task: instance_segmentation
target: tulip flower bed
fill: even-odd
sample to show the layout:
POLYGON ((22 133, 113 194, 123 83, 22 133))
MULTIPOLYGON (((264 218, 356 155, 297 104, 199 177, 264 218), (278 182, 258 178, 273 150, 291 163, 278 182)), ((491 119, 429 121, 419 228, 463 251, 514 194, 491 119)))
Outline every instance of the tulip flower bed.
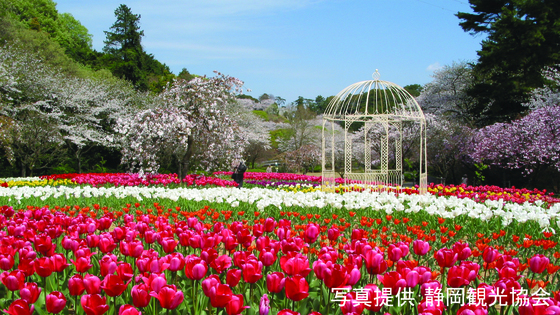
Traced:
MULTIPOLYGON (((0 180, 0 187, 27 186, 91 185, 95 187, 126 186, 203 187, 233 187, 238 185, 230 179, 232 172, 214 172, 214 176, 194 175, 188 175, 181 180, 174 174, 146 174, 142 175, 135 173, 97 173, 75 174, 59 174, 44 176, 27 180, 23 179, 0 180)), ((536 189, 532 190, 512 188, 502 188, 495 186, 438 185, 431 183, 428 188, 429 193, 440 196, 453 196, 459 198, 466 198, 481 202, 488 200, 513 202, 520 203, 541 201, 550 204, 560 202, 559 198, 553 198, 554 194, 536 189)), ((321 177, 286 173, 269 173, 245 172, 245 182, 249 187, 286 188, 309 191, 320 190, 321 177)), ((335 189, 339 192, 354 190, 359 191, 365 190, 358 182, 343 186, 343 179, 337 177, 336 181, 339 186, 335 189)), ((418 194, 417 188, 402 187, 399 192, 407 194, 418 194)))
POLYGON ((488 198, 457 196, 463 188, 443 187, 435 194, 421 195, 348 191, 337 194, 310 191, 256 188, 247 189, 175 187, 171 184, 114 185, 84 183, 73 186, 16 186, 0 190, 0 235, 0 307, 10 314, 211 314, 364 314, 372 313, 415 314, 560 314, 560 288, 558 238, 553 228, 559 225, 560 204, 542 192, 501 191, 503 195, 520 195, 526 202, 493 198, 501 192, 486 191, 488 198))

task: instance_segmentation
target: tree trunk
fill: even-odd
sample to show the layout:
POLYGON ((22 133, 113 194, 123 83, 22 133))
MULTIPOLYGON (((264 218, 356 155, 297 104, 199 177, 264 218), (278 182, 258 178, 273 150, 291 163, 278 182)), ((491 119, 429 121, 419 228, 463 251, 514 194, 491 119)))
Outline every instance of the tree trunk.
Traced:
POLYGON ((178 160, 178 175, 180 180, 184 179, 183 178, 182 173, 182 168, 183 164, 181 160, 180 159, 176 159, 178 160))
POLYGON ((194 140, 192 136, 193 135, 189 135, 187 141, 187 149, 185 153, 182 157, 177 159, 179 170, 178 168, 179 174, 179 178, 182 180, 187 174, 189 170, 190 162, 193 152, 193 146, 194 140), (185 174, 182 174, 184 170, 185 174))
POLYGON ((21 177, 26 177, 26 166, 22 161, 21 164, 21 177))
POLYGON ((80 174, 82 173, 81 166, 81 149, 77 149, 75 152, 76 160, 77 158, 78 168, 78 173, 80 174))

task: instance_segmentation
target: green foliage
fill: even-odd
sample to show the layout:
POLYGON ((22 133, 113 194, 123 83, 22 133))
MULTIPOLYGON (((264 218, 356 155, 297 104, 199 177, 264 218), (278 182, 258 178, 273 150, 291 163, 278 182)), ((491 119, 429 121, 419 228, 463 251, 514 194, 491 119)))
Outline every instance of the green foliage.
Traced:
POLYGON ((418 84, 410 84, 412 85, 407 85, 403 87, 406 91, 410 93, 413 97, 417 97, 421 94, 422 90, 422 86, 418 84))
POLYGON ((132 13, 131 9, 122 3, 115 11, 115 15, 118 20, 110 27, 111 31, 105 31, 106 36, 104 51, 110 57, 111 63, 110 69, 115 76, 129 80, 138 90, 147 90, 146 76, 142 69, 144 64, 145 54, 141 45, 141 37, 145 35, 139 26, 141 16, 132 13))
POLYGON ((472 110, 473 115, 477 115, 479 125, 489 124, 498 121, 507 121, 515 118, 527 109, 521 104, 527 102, 530 90, 542 86, 544 82, 541 72, 547 66, 553 66, 560 63, 560 55, 558 51, 558 44, 560 40, 560 1, 496 0, 469 0, 474 13, 467 13, 461 12, 457 14, 462 28, 473 35, 481 33, 489 35, 482 43, 482 49, 478 51, 479 59, 474 68, 476 82, 469 92, 478 102, 472 110))
POLYGON ((270 120, 269 119, 267 112, 258 110, 254 110, 251 112, 257 116, 266 121, 270 120))
POLYGON ((265 93, 263 94, 259 97, 259 101, 267 100, 271 98, 271 96, 269 94, 265 93))
POLYGON ((38 59, 43 61, 50 66, 57 69, 64 74, 72 75, 76 75, 80 74, 84 71, 82 66, 78 64, 66 55, 64 50, 57 42, 53 41, 47 33, 43 32, 39 32, 25 28, 21 23, 8 16, 0 17, 0 38, 2 42, 11 43, 15 43, 29 52, 36 55, 38 59))
POLYGON ((184 67, 178 75, 177 74, 177 79, 182 79, 188 81, 189 81, 196 77, 197 76, 192 74, 185 68, 184 67))
POLYGON ((476 182, 480 184, 482 184, 485 180, 485 176, 483 175, 483 171, 487 169, 488 167, 489 166, 482 163, 479 164, 475 163, 474 166, 475 166, 477 170, 475 172, 476 182))
POLYGON ((60 14, 56 8, 56 3, 51 0, 0 0, 1 4, 0 7, 5 8, 6 16, 16 22, 21 26, 28 30, 46 34, 64 50, 67 56, 78 62, 84 63, 91 58, 93 52, 92 45, 92 36, 84 26, 69 13, 60 14))
POLYGON ((259 103, 259 100, 249 95, 243 94, 239 94, 241 95, 237 95, 236 98, 241 99, 249 99, 257 103, 258 101, 259 103))
POLYGON ((276 149, 278 148, 278 142, 281 138, 282 139, 288 138, 291 132, 291 130, 289 129, 275 129, 277 130, 270 131, 271 139, 271 146, 276 149))

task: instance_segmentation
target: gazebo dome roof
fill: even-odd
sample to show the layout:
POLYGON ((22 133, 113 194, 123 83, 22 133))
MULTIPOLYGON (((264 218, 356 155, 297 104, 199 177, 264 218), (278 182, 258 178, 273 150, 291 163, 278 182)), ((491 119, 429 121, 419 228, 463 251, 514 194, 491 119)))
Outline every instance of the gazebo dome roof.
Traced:
POLYGON ((377 69, 373 76, 373 80, 364 81, 355 83, 344 89, 335 96, 328 105, 324 115, 324 119, 341 120, 364 121, 376 120, 380 118, 386 119, 390 121, 423 120, 424 115, 420 107, 413 96, 403 88, 396 84, 390 82, 379 80, 380 75, 377 69))

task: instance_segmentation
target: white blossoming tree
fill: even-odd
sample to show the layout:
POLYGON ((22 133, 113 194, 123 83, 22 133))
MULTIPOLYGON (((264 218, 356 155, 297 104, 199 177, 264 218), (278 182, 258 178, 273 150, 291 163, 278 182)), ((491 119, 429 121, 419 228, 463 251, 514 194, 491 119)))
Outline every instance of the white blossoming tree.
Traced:
POLYGON ((229 169, 228 165, 234 159, 240 158, 247 140, 239 125, 227 115, 227 107, 235 101, 234 93, 240 93, 243 82, 235 78, 218 73, 214 78, 198 77, 190 81, 178 80, 164 90, 160 96, 157 105, 133 116, 119 119, 117 129, 122 150, 122 162, 129 165, 131 170, 157 172, 164 158, 171 158, 177 166, 180 178, 190 171, 209 171, 217 169, 229 169))
MULTIPOLYGON (((50 134, 48 138, 42 140, 45 147, 54 146, 59 147, 62 141, 65 149, 69 149, 77 162, 78 173, 82 170, 82 155, 94 146, 112 146, 112 125, 116 117, 129 108, 146 97, 135 92, 128 83, 111 77, 95 78, 81 78, 62 74, 45 64, 34 55, 14 44, 0 47, 0 88, 1 102, 0 112, 10 123, 5 123, 2 129, 3 146, 11 162, 20 164, 23 176, 25 170, 37 167, 35 163, 28 163, 29 155, 45 155, 44 149, 33 149, 38 137, 28 132, 23 132, 27 126, 42 126, 44 134, 50 134)), ((59 159, 63 157, 63 153, 49 154, 59 159)))
POLYGON ((268 124, 260 117, 256 115, 238 102, 228 104, 227 109, 227 114, 239 127, 239 139, 244 142, 243 158, 254 168, 256 160, 264 156, 271 147, 271 142, 268 124))

